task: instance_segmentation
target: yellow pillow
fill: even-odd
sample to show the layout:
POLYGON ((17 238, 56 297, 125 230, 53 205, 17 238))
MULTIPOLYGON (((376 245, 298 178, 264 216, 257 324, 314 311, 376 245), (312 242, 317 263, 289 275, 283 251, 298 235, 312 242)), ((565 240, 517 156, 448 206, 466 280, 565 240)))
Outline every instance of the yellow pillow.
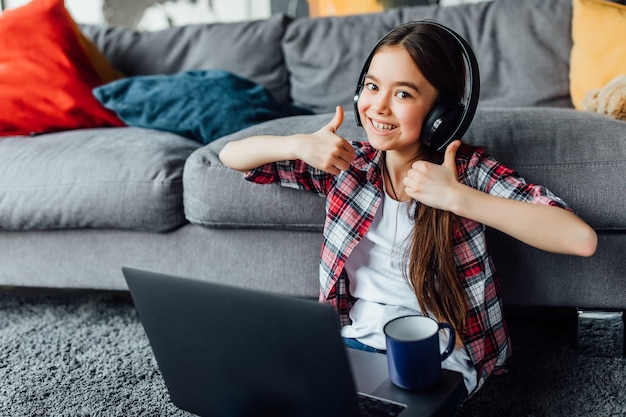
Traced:
POLYGON ((626 6, 601 0, 573 0, 573 9, 572 28, 573 46, 570 58, 570 94, 575 108, 582 110, 581 101, 588 90, 601 88, 616 76, 622 74, 626 74, 626 6))

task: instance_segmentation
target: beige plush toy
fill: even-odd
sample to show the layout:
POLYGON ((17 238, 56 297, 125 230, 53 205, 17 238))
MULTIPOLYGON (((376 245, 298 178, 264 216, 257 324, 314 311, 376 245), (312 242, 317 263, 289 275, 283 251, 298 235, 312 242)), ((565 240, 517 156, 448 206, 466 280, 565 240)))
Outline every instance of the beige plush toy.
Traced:
POLYGON ((603 87, 599 89, 592 90, 588 92, 583 99, 582 106, 584 110, 606 115, 613 118, 621 120, 626 120, 626 75, 619 75, 612 80, 603 87))

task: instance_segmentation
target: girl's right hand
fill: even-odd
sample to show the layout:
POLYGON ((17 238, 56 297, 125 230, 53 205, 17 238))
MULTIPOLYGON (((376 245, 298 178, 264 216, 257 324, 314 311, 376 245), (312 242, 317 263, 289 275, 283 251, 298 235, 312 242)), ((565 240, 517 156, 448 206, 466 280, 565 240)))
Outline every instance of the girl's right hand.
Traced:
POLYGON ((336 133, 343 121, 344 117, 344 113, 341 106, 337 106, 335 115, 331 121, 325 126, 316 132, 311 134, 297 135, 298 137, 294 142, 297 159, 299 159, 311 166, 334 175, 338 174, 342 171, 347 170, 350 165, 355 159, 355 151, 351 144, 336 133))
POLYGON ((335 175, 343 170, 347 170, 349 166, 354 160, 355 151, 351 144, 335 133, 343 121, 344 115, 342 107, 337 107, 335 115, 331 122, 313 134, 300 134, 284 136, 268 135, 255 136, 227 143, 220 152, 219 157, 223 164, 230 168, 245 172, 266 164, 281 161, 299 159, 313 167, 335 175))

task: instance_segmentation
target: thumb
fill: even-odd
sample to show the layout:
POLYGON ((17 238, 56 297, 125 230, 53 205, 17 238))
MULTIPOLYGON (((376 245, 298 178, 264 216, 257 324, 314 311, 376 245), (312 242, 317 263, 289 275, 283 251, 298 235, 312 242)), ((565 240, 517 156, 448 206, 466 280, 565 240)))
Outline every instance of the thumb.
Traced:
POLYGON ((325 127, 334 133, 335 133, 343 122, 344 118, 344 112, 342 107, 337 105, 335 114, 333 118, 330 123, 325 127))
POLYGON ((461 144, 460 140, 455 140, 449 144, 446 149, 442 165, 449 168, 456 170, 456 153, 461 144))

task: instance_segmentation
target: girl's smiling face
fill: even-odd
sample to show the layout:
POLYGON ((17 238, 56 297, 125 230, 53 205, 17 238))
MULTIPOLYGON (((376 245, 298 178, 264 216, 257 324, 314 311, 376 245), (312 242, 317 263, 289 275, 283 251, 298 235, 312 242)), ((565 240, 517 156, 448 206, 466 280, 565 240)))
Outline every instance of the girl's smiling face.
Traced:
POLYGON ((418 144, 423 122, 426 116, 432 108, 438 94, 437 90, 427 81, 407 51, 400 45, 382 47, 376 52, 372 59, 365 78, 364 87, 360 95, 358 103, 358 110, 370 143, 378 150, 391 151, 396 151, 408 157, 415 156, 419 148, 418 144))

